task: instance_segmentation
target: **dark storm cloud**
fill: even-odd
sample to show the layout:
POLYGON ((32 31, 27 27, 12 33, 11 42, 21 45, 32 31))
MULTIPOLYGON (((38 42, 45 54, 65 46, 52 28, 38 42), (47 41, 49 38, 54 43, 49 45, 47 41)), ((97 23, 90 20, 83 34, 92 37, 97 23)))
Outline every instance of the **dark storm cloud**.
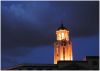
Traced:
POLYGON ((39 44, 50 44, 54 42, 56 36, 55 34, 56 28, 60 26, 60 22, 63 18, 64 24, 65 26, 70 28, 71 32, 70 33, 71 37, 80 37, 91 36, 97 34, 98 34, 99 29, 98 25, 99 25, 98 21, 99 21, 98 17, 99 17, 98 13, 99 11, 98 6, 98 2, 2 2, 2 8, 1 6, 2 12, 1 16, 2 18, 2 39, 5 39, 4 42, 8 42, 6 44, 10 45, 15 45, 20 46, 18 45, 27 46, 31 46, 39 44))
POLYGON ((14 65, 26 63, 53 63, 53 44, 56 39, 56 33, 55 35, 56 30, 61 24, 61 20, 63 20, 65 26, 70 29, 70 37, 72 37, 74 59, 82 59, 87 55, 98 55, 98 43, 99 25, 99 11, 98 2, 77 2, 79 1, 73 2, 66 1, 62 2, 53 1, 47 2, 40 2, 32 1, 34 2, 29 1, 25 2, 9 1, 11 2, 6 1, 1 3, 1 45, 2 49, 1 51, 2 55, 1 57, 2 63, 2 68, 7 68, 14 65), (86 51, 85 53, 83 52, 86 51))
POLYGON ((39 46, 35 48, 24 47, 20 47, 14 48, 16 47, 12 48, 8 48, 4 51, 2 51, 2 59, 1 57, 2 63, 2 69, 5 69, 10 68, 16 65, 21 64, 26 64, 24 63, 28 64, 26 63, 30 64, 28 63, 32 64, 33 63, 38 64, 36 63, 41 64, 48 63, 46 64, 51 63, 49 64, 53 63, 53 48, 50 46, 39 46))

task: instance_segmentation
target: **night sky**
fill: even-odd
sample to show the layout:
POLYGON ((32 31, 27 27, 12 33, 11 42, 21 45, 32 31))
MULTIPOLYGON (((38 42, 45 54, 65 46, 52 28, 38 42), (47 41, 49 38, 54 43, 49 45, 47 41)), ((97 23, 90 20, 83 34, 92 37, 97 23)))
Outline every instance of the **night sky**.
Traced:
POLYGON ((30 1, 24 2, 26 1, 21 2, 15 1, 8 1, 10 2, 5 1, 3 2, 2 0, 1 5, 1 58, 1 62, 2 69, 5 69, 13 66, 19 64, 53 64, 53 50, 54 46, 53 45, 56 40, 56 33, 55 33, 57 29, 61 24, 62 19, 65 27, 70 29, 70 38, 72 42, 73 48, 73 56, 74 60, 82 60, 86 57, 84 56, 98 56, 99 54, 99 2, 91 1, 92 2, 85 1, 87 2, 77 1, 76 2, 70 1, 72 2, 64 1, 59 1, 61 2, 53 1, 41 1, 43 2, 37 1, 30 1))

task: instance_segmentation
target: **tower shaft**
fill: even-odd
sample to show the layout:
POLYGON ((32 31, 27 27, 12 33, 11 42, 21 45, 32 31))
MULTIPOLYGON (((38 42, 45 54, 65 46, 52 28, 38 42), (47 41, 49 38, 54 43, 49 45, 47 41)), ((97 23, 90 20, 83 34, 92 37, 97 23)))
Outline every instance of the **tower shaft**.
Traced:
POLYGON ((72 49, 72 45, 71 41, 66 41, 68 42, 64 43, 62 41, 58 41, 54 43, 54 64, 57 64, 58 61, 70 60, 68 61, 73 60, 72 49))

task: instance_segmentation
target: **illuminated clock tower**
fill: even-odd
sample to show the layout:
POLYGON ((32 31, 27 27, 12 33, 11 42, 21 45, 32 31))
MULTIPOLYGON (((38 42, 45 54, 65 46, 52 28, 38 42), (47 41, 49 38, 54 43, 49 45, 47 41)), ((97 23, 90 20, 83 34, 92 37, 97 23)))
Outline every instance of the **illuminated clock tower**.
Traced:
POLYGON ((69 61, 73 60, 72 49, 72 43, 69 38, 69 30, 63 26, 63 24, 61 24, 61 26, 57 29, 56 34, 56 38, 57 36, 56 41, 54 44, 54 64, 57 64, 58 61, 65 61, 69 60, 69 61))

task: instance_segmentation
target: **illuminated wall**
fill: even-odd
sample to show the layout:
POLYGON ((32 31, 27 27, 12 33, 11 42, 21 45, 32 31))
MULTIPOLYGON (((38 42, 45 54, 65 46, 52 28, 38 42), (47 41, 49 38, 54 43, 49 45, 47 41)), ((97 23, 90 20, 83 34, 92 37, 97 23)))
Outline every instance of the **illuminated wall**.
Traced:
POLYGON ((57 64, 57 61, 61 61, 62 59, 62 61, 67 60, 73 60, 72 49, 72 44, 70 40, 69 39, 69 31, 65 29, 62 30, 62 29, 58 30, 56 32, 57 37, 57 41, 54 43, 54 64, 57 64))
POLYGON ((62 40, 66 39, 68 41, 69 40, 69 36, 67 35, 69 35, 69 31, 63 30, 59 30, 57 31, 56 32, 57 36, 57 40, 62 40))

